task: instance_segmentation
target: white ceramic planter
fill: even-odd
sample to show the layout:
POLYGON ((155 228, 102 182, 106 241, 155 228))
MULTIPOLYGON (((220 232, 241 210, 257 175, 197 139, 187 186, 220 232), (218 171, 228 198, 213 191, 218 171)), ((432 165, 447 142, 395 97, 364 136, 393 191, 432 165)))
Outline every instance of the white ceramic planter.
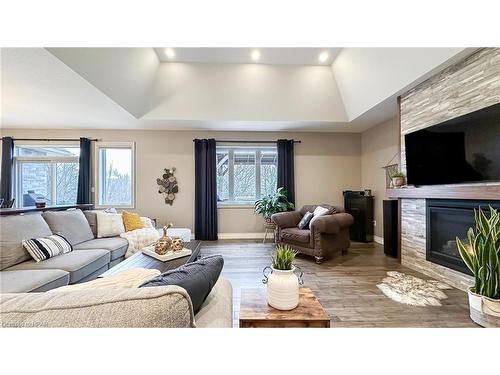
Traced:
POLYGON ((478 324, 484 327, 500 327, 500 299, 493 299, 483 296, 477 294, 473 292, 469 288, 468 292, 470 311, 470 316, 473 321, 478 324))
POLYGON ((281 310, 291 310, 298 306, 299 298, 299 278, 294 274, 295 266, 292 266, 292 270, 278 270, 271 267, 265 267, 264 272, 267 268, 271 268, 271 273, 262 281, 267 284, 267 302, 272 307, 281 310))

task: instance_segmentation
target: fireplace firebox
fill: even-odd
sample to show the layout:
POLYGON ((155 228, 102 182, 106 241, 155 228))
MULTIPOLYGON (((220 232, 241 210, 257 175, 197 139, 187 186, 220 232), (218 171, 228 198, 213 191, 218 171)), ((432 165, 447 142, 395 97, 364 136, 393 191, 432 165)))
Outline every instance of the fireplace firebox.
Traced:
POLYGON ((468 228, 474 226, 474 209, 480 207, 484 210, 489 211, 489 205, 498 209, 500 206, 500 201, 470 200, 428 199, 426 203, 426 259, 434 263, 471 275, 470 271, 460 257, 455 239, 457 237, 467 242, 467 232, 468 228))

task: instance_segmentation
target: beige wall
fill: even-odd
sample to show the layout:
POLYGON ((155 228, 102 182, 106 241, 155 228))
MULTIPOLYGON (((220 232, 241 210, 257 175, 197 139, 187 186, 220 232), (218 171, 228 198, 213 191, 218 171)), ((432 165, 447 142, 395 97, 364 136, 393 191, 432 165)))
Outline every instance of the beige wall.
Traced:
MULTIPOLYGON (((194 157, 192 138, 213 138, 221 140, 274 140, 280 138, 292 138, 303 141, 295 149, 296 202, 298 206, 308 203, 329 203, 342 205, 342 189, 361 189, 361 134, 345 133, 336 133, 214 132, 176 131, 89 130, 1 129, 1 134, 15 137, 76 138, 81 136, 97 138, 103 141, 136 141, 136 210, 142 214, 157 218, 160 225, 172 220, 176 226, 194 228, 194 157), (156 180, 164 168, 173 166, 177 168, 176 175, 179 182, 179 192, 172 206, 166 205, 157 190, 156 180)), ((251 208, 227 208, 219 210, 219 233, 260 233, 264 231, 261 218, 255 215, 251 208)))
MULTIPOLYGON (((385 190, 386 186, 385 177, 385 172, 382 168, 390 162, 393 157, 398 154, 398 147, 399 129, 396 118, 371 128, 361 134, 361 167, 362 189, 371 189, 375 198, 374 215, 376 223, 375 232, 376 236, 383 237, 383 200, 385 197, 385 190)), ((390 164, 397 163, 397 156, 390 164)))

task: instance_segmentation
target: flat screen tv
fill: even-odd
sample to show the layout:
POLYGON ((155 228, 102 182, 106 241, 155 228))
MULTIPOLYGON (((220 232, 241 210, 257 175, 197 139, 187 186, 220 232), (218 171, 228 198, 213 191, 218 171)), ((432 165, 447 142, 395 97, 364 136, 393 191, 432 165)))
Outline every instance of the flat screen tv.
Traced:
POLYGON ((499 103, 427 128, 410 133, 405 136, 407 179, 408 184, 417 185, 453 184, 492 181, 500 181, 500 103, 499 103))

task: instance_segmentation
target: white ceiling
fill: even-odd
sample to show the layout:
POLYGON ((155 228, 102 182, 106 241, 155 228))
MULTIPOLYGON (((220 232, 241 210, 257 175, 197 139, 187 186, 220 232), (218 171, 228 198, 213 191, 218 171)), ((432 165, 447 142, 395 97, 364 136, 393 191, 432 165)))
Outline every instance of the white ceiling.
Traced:
MULTIPOLYGON (((193 55, 207 57, 204 64, 183 62, 161 63, 152 48, 0 48, 0 128, 63 128, 146 129, 255 131, 286 131, 359 132, 394 117, 396 113, 396 97, 438 71, 471 53, 474 49, 452 48, 391 49, 369 48, 346 48, 336 52, 336 60, 328 66, 290 63, 306 56, 303 48, 298 50, 273 48, 273 64, 228 64, 229 59, 220 60, 227 64, 208 62, 207 48, 193 55), (293 55, 296 59, 284 58, 293 55)), ((223 50, 243 57, 241 48, 239 52, 223 50)))
POLYGON ((237 64, 256 63, 263 64, 286 65, 331 65, 342 48, 171 48, 176 55, 172 58, 167 57, 166 52, 167 48, 155 48, 158 58, 163 62, 178 62, 207 63, 224 64, 228 63, 237 64), (252 60, 251 55, 254 50, 260 51, 260 57, 258 61, 252 60), (319 61, 319 55, 324 52, 328 53, 328 58, 324 61, 319 61))

